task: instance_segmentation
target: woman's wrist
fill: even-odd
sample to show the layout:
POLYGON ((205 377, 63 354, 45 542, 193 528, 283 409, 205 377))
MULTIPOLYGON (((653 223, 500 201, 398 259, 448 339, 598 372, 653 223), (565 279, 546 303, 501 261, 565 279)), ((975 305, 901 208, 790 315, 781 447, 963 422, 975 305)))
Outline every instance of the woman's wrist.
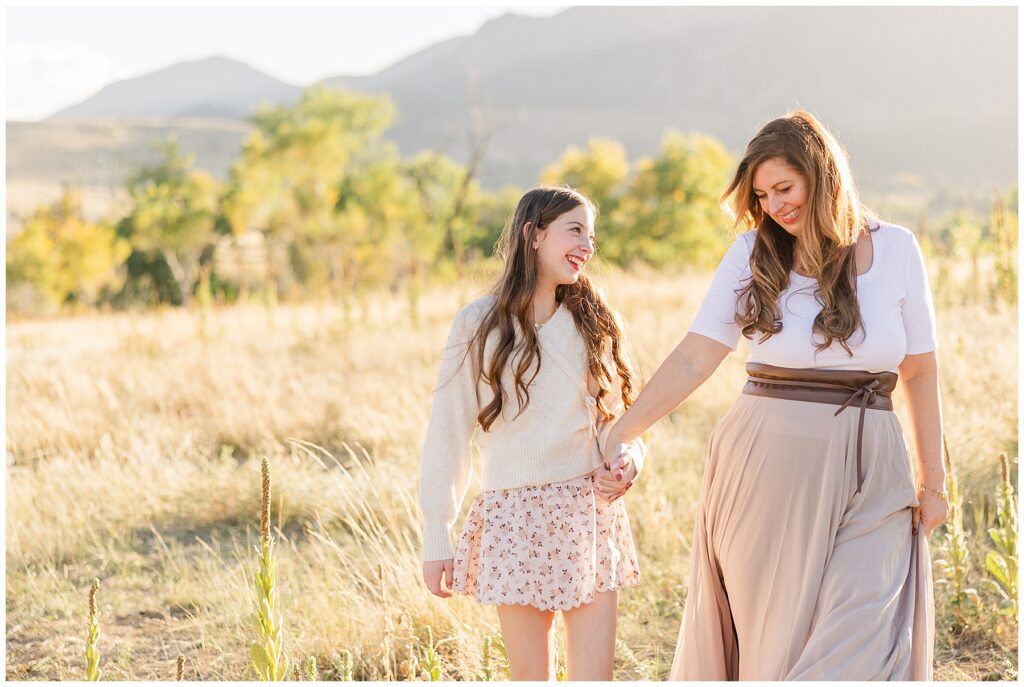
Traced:
POLYGON ((946 482, 946 473, 940 461, 924 463, 920 461, 917 464, 917 472, 918 478, 917 482, 918 488, 923 487, 941 492, 945 492, 946 482))
POLYGON ((623 421, 626 416, 624 415, 618 419, 612 427, 609 433, 609 443, 615 442, 613 443, 627 444, 631 442, 633 438, 627 438, 627 426, 623 421))
POLYGON ((945 501, 948 501, 948 496, 946 492, 943 488, 936 489, 920 482, 917 487, 917 491, 927 493, 938 497, 945 501))

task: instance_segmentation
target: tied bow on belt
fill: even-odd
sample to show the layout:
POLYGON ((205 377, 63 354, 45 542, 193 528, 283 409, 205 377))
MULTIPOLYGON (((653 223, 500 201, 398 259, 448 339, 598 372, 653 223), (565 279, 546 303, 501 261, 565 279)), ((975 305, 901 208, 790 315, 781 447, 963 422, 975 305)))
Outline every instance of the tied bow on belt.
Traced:
POLYGON ((841 406, 835 411, 834 417, 856 402, 860 408, 856 444, 857 494, 863 487, 862 451, 863 433, 866 410, 870 408, 889 411, 893 409, 891 394, 895 387, 898 375, 892 372, 875 373, 863 371, 829 370, 785 368, 757 363, 747 363, 748 380, 743 390, 744 394, 793 400, 835 404, 841 406))

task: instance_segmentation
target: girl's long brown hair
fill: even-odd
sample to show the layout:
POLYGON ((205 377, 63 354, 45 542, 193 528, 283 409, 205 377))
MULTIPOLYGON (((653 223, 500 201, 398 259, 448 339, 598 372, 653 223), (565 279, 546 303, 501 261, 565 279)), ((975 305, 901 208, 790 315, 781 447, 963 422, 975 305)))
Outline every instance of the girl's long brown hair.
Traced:
POLYGON ((822 337, 815 350, 826 350, 835 340, 852 356, 848 341, 863 325, 857 299, 854 243, 872 215, 860 202, 845 152, 836 140, 814 116, 807 112, 798 110, 769 122, 751 140, 731 182, 720 200, 728 204, 735 218, 734 227, 757 228, 751 259, 752 279, 738 291, 736 321, 747 339, 760 333, 762 342, 782 329, 779 297, 789 283, 797 239, 783 229, 762 209, 753 189, 753 180, 757 167, 767 160, 780 159, 800 173, 806 182, 808 193, 799 241, 804 264, 818 283, 814 295, 822 307, 813 324, 812 333, 822 337))
MULTIPOLYGON (((516 417, 529 405, 529 386, 540 371, 541 353, 532 316, 532 300, 538 277, 537 252, 531 248, 535 237, 561 215, 583 205, 591 209, 596 218, 596 208, 588 198, 572 188, 544 186, 532 189, 522 197, 498 241, 496 253, 503 261, 503 272, 489 291, 496 299, 470 340, 469 350, 473 358, 474 369, 493 391, 493 399, 478 413, 478 421, 486 432, 501 414, 507 399, 501 380, 506 365, 513 364, 514 389, 519 408, 516 417), (490 361, 484 361, 485 345, 492 330, 498 331, 490 361), (522 335, 517 342, 515 321, 522 335)), ((621 394, 623 405, 628 408, 636 397, 634 376, 623 348, 621 328, 616 315, 587 276, 581 273, 575 283, 556 287, 556 300, 570 311, 586 347, 588 371, 598 384, 597 408, 606 421, 615 418, 605 403, 614 387, 614 373, 622 378, 621 394)))

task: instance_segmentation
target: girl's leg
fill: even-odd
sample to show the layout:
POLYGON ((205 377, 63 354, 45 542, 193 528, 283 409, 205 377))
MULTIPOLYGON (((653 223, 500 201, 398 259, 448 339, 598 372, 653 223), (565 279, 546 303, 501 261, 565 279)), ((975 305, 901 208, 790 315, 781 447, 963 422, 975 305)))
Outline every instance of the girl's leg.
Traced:
POLYGON ((540 610, 530 606, 505 604, 497 606, 498 615, 505 647, 508 654, 510 677, 514 681, 549 681, 553 675, 551 660, 553 655, 552 644, 553 636, 551 632, 554 616, 553 612, 540 610))
POLYGON ((568 611, 563 611, 563 617, 566 628, 566 647, 567 679, 573 681, 581 680, 592 681, 611 681, 613 676, 618 594, 617 590, 597 593, 593 602, 568 611))

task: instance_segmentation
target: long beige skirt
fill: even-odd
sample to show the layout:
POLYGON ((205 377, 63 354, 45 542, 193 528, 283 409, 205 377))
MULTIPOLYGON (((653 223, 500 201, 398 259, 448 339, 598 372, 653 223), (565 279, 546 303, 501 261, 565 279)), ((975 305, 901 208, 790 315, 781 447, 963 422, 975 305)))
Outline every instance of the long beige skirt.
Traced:
POLYGON ((898 419, 892 411, 867 410, 863 438, 863 489, 857 492, 856 441, 859 409, 853 407, 833 417, 837 405, 741 395, 712 432, 694 533, 688 595, 670 680, 929 680, 932 676, 934 613, 930 556, 922 527, 917 536, 912 535, 911 508, 918 505, 908 452, 898 419))

